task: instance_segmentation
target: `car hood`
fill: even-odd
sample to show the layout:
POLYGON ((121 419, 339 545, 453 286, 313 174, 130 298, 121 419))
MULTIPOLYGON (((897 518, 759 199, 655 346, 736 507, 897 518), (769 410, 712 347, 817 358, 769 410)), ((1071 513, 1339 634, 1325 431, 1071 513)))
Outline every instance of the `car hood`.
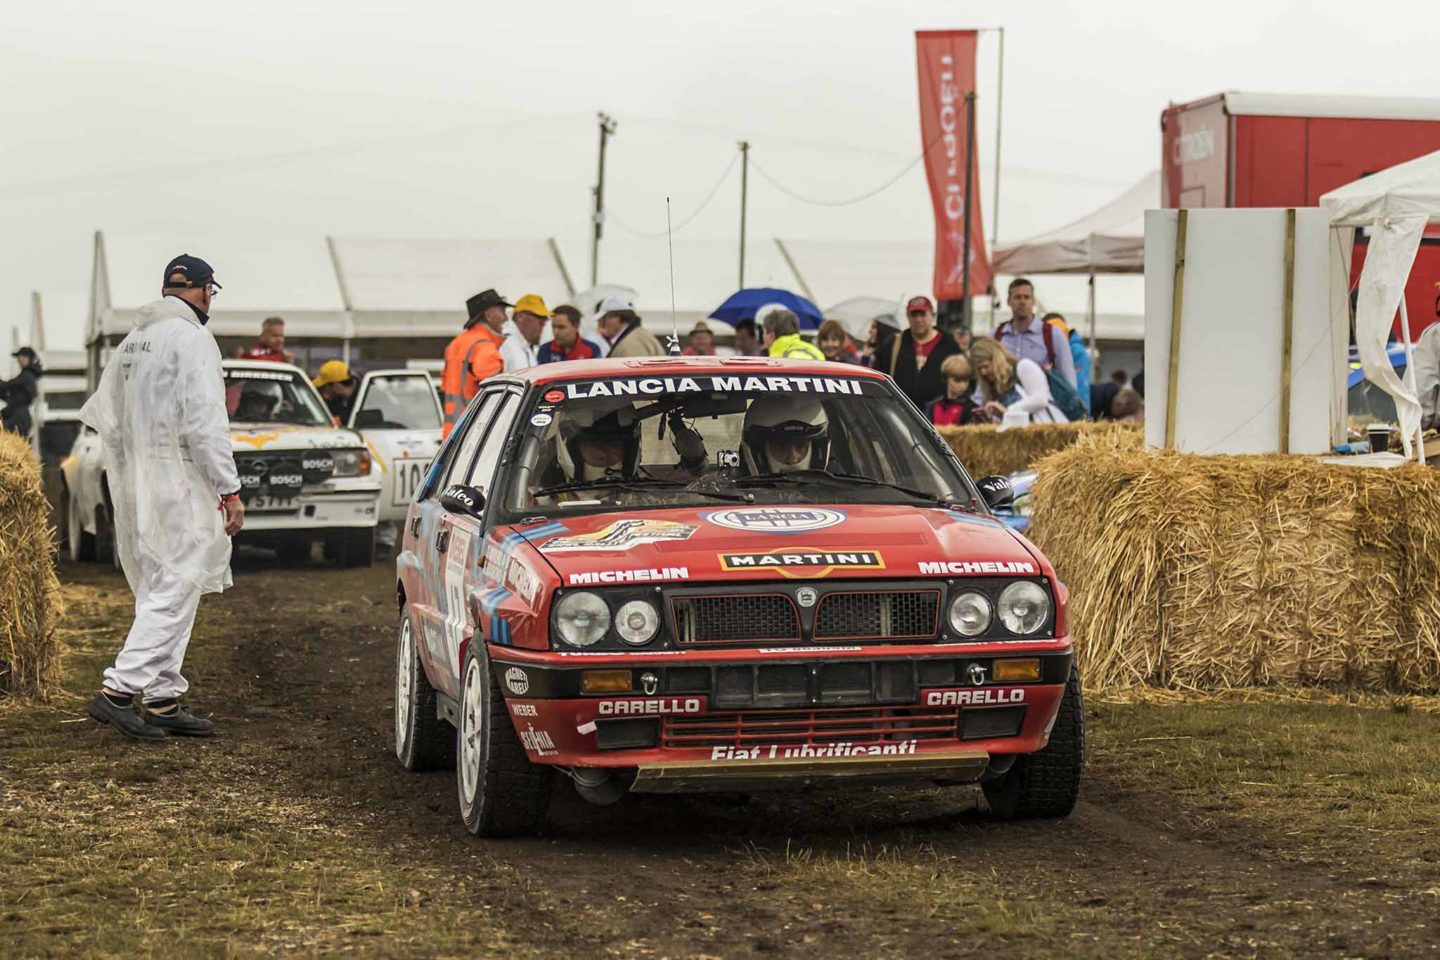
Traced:
POLYGON ((559 575, 562 585, 711 580, 736 581, 836 578, 912 578, 923 576, 1037 575, 1050 572, 1041 557, 997 519, 958 511, 897 505, 796 505, 648 511, 558 518, 528 535, 524 526, 514 528, 534 544, 559 575))
POLYGON ((277 425, 232 426, 231 433, 233 450, 237 453, 260 451, 275 451, 363 447, 365 442, 352 430, 329 427, 277 425))

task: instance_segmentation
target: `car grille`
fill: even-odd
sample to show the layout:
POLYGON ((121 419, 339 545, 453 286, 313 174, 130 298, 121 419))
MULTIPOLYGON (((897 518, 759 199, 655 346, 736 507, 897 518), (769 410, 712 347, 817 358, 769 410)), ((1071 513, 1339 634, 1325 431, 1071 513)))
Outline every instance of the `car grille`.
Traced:
POLYGON ((937 635, 939 627, 940 590, 918 590, 910 591, 835 592, 827 594, 820 600, 815 619, 814 636, 815 640, 892 639, 928 639, 937 635))
POLYGON ((679 644, 751 642, 794 642, 800 639, 800 626, 796 609, 789 597, 779 594, 747 594, 731 596, 703 596, 677 598, 672 602, 679 644))
POLYGON ((879 744, 909 740, 957 738, 959 713, 956 708, 865 707, 753 712, 715 713, 699 716, 666 716, 662 722, 661 747, 668 748, 731 746, 748 746, 757 744, 820 745, 842 742, 856 744, 879 744))

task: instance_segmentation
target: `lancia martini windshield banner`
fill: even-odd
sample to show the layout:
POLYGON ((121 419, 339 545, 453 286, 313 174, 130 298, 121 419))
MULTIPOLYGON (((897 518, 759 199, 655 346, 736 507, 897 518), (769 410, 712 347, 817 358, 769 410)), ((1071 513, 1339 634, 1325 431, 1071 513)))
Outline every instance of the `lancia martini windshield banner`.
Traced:
POLYGON ((558 390, 545 394, 546 402, 606 397, 633 397, 658 396, 681 393, 766 393, 844 395, 881 395, 882 387, 877 382, 856 378, 809 375, 738 375, 665 376, 609 379, 590 382, 571 382, 563 385, 563 396, 552 399, 552 394, 562 392, 558 390))

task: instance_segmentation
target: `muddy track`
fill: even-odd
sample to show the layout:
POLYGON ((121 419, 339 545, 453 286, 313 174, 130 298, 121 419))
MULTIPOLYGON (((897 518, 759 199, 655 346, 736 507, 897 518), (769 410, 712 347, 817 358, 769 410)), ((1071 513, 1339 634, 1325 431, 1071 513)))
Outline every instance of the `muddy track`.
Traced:
POLYGON ((1427 954, 1440 939, 1436 897, 1373 881, 1374 862, 1311 865, 1281 837, 1248 832, 1242 823, 1203 826, 1127 773, 1120 756, 1098 750, 1078 812, 1061 822, 997 824, 980 813, 974 789, 899 790, 690 798, 642 797, 606 809, 588 806, 560 781, 544 839, 478 842, 459 823, 452 773, 414 775, 401 771, 392 754, 391 699, 394 609, 387 571, 272 570, 241 567, 236 590, 202 607, 202 631, 228 634, 229 651, 212 677, 197 678, 234 748, 254 756, 257 775, 252 789, 312 797, 375 845, 465 878, 487 910, 558 954, 748 957, 1056 955, 1215 956, 1284 955, 1401 956, 1427 954), (1015 911, 1016 929, 966 922, 984 898, 999 893, 1015 911), (1406 924, 1379 923, 1388 913, 1413 910, 1406 924), (828 873, 812 868, 818 859, 840 865, 828 873))

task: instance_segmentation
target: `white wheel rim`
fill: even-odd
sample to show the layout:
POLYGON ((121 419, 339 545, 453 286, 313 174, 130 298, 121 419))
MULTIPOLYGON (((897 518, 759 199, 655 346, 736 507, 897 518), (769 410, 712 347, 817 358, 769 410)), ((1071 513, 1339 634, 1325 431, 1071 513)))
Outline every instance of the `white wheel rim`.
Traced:
POLYGON ((477 794, 482 752, 481 741, 485 705, 484 700, 483 679, 479 663, 472 658, 467 666, 462 693, 460 738, 460 774, 462 799, 468 804, 473 802, 477 794))
POLYGON ((398 641, 395 700, 395 746, 397 754, 403 756, 414 707, 412 696, 412 674, 414 659, 413 636, 409 619, 407 614, 402 619, 398 641))
POLYGON ((68 495, 66 501, 67 525, 67 554, 72 562, 79 560, 80 548, 80 540, 83 530, 74 496, 68 495))

